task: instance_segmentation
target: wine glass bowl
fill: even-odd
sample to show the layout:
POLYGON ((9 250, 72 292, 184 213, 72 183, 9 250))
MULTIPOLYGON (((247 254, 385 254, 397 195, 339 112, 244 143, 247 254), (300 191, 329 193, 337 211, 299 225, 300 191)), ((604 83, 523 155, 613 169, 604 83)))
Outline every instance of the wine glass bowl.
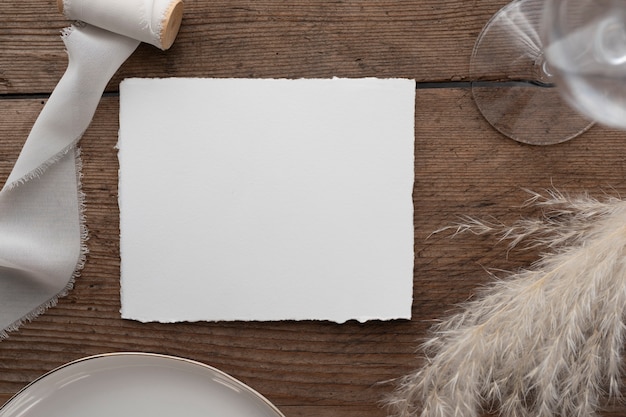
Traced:
POLYGON ((545 56, 555 77, 560 92, 567 103, 581 113, 604 125, 626 130, 626 2, 617 0, 547 0, 544 9, 544 30, 545 56))

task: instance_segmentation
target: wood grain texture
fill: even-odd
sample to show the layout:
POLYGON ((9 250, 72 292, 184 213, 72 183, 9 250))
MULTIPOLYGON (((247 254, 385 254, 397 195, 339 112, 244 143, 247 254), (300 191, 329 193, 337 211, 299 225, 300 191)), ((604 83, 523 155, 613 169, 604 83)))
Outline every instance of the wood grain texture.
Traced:
MULTIPOLYGON (((521 207, 527 196, 523 188, 539 191, 553 186, 570 193, 587 192, 596 196, 626 194, 626 133, 596 127, 573 141, 549 147, 532 147, 508 140, 492 129, 478 113, 467 88, 417 89, 415 164, 415 275, 413 320, 405 321, 336 324, 324 322, 300 322, 143 324, 119 318, 119 212, 117 204, 117 163, 118 99, 114 95, 104 98, 90 128, 81 142, 90 254, 74 290, 49 311, 0 342, 0 404, 38 376, 69 361, 89 355, 115 351, 145 351, 175 355, 202 361, 233 375, 265 395, 289 417, 381 417, 387 415, 379 402, 393 387, 388 381, 410 372, 422 363, 415 350, 432 322, 472 296, 490 278, 485 269, 514 269, 536 260, 537 253, 510 251, 490 237, 430 235, 433 231, 453 222, 462 214, 512 221, 531 212, 521 207)), ((505 1, 426 0, 404 1, 228 1, 186 0, 187 10, 180 37, 172 50, 164 53, 143 45, 109 85, 115 91, 120 79, 130 76, 283 77, 409 77, 432 82, 465 79, 473 42, 483 24, 505 1)), ((56 13, 55 0, 2 1, 0 11, 0 183, 5 181, 26 137, 45 100, 28 94, 49 93, 65 68, 65 54, 56 33, 66 22, 56 13)), ((605 416, 626 415, 626 407, 613 407, 605 416)))
MULTIPOLYGON (((339 1, 315 0, 308 1, 246 0, 187 0, 181 31, 172 49, 165 54, 152 46, 142 45, 111 83, 109 89, 114 91, 121 78, 132 76, 151 77, 185 76, 206 77, 361 77, 403 77, 432 81, 462 80, 468 76, 469 58, 476 37, 484 24, 507 1, 411 0, 361 0, 339 1)), ((68 22, 57 12, 55 0, 3 0, 0 4, 0 93, 43 93, 51 91, 65 68, 66 55, 58 33, 68 22)))

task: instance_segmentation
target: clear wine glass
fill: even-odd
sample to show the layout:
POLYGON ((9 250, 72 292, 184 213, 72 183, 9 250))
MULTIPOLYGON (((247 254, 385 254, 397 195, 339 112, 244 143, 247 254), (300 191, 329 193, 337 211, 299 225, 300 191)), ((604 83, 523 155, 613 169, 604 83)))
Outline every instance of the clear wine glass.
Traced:
POLYGON ((559 91, 568 103, 577 110, 600 123, 615 128, 626 129, 626 0, 548 0, 544 12, 545 23, 544 28, 545 57, 556 80, 559 91))
MULTIPOLYGON (((626 95, 620 92, 624 87, 614 85, 608 96, 605 87, 615 82, 620 70, 626 75, 624 69, 608 65, 612 61, 593 62, 603 35, 590 32, 602 30, 602 24, 611 25, 620 19, 623 26, 626 0, 516 0, 501 9, 486 25, 477 39, 471 58, 470 73, 474 100, 482 114, 493 127, 510 138, 529 144, 544 145, 559 143, 573 138, 589 129, 595 121, 608 122, 602 108, 610 104, 623 109, 626 102, 618 104, 615 100, 626 95), (592 78, 611 74, 611 81, 592 78), (614 14, 616 9, 622 10, 621 14, 614 14)), ((620 42, 619 31, 612 29, 605 40, 611 44, 611 56, 615 59, 617 45, 624 47, 625 42, 620 42)), ((614 109, 610 113, 620 113, 614 109)))

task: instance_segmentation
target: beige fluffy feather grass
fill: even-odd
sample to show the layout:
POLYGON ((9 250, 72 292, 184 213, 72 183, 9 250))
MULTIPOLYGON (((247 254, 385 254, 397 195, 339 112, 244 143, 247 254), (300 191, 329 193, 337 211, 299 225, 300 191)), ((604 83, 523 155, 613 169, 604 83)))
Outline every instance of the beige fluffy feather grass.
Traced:
POLYGON ((510 241, 513 246, 523 243, 546 248, 545 254, 531 267, 493 282, 457 313, 438 323, 424 344, 425 362, 422 368, 403 378, 388 401, 393 415, 401 417, 479 417, 485 412, 493 412, 505 417, 594 417, 606 397, 619 397, 625 327, 626 287, 626 202, 612 197, 603 202, 586 196, 572 198, 557 192, 550 192, 545 196, 533 194, 530 203, 544 210, 544 217, 520 221, 510 226, 467 219, 455 227, 457 233, 495 234, 510 241))

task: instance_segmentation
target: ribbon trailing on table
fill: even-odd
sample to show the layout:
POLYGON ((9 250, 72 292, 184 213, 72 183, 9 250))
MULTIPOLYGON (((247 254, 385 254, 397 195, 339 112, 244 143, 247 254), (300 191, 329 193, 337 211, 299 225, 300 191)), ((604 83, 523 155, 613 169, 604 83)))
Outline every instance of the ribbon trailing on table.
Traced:
POLYGON ((7 337, 7 332, 17 329, 23 322, 39 315, 70 290, 86 259, 87 249, 86 245, 87 233, 83 213, 84 202, 80 183, 81 161, 77 144, 90 123, 107 84, 118 69, 143 40, 165 50, 171 46, 178 32, 182 17, 182 0, 59 0, 59 7, 68 18, 79 22, 63 31, 62 37, 67 49, 69 61, 67 69, 35 123, 7 180, 0 192, 0 339, 7 337))

